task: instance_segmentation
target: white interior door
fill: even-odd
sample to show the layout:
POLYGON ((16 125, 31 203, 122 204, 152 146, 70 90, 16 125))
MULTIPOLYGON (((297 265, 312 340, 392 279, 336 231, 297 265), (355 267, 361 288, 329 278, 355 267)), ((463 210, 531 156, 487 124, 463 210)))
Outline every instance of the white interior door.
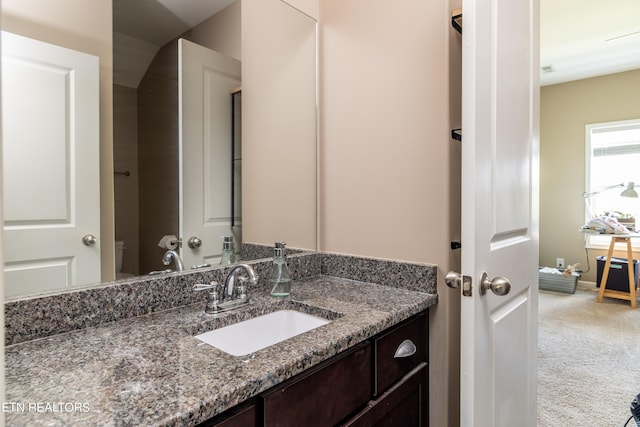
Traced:
MULTIPOLYGON (((472 296, 463 296, 461 306, 461 425, 468 427, 536 426, 537 270, 538 256, 538 139, 539 98, 538 89, 538 0, 463 0, 462 67, 462 275, 472 279, 472 296), (490 289, 483 295, 481 278, 485 272, 488 276, 487 283, 500 275, 510 281, 510 291, 501 297, 490 289)), ((502 285, 497 279, 493 284, 502 285)))
POLYGON ((100 282, 99 131, 99 70, 97 57, 2 31, 2 127, 4 242, 5 295, 9 297, 62 289, 100 282), (83 243, 83 236, 95 236, 95 242, 83 243))
POLYGON ((241 77, 240 61, 182 39, 179 44, 180 131, 180 232, 183 239, 182 256, 186 268, 205 263, 215 264, 222 254, 222 236, 232 236, 231 219, 232 109, 231 92, 240 85, 241 77), (191 248, 188 243, 190 237, 196 237, 202 241, 201 247, 191 248))

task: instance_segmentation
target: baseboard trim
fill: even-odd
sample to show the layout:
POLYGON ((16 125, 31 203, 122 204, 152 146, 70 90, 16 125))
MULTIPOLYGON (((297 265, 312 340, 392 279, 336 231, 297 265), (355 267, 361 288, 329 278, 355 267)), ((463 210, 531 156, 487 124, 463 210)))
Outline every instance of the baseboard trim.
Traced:
POLYGON ((577 288, 579 289, 586 290, 595 290, 597 289, 596 284, 595 282, 588 281, 578 280, 577 284, 577 288))

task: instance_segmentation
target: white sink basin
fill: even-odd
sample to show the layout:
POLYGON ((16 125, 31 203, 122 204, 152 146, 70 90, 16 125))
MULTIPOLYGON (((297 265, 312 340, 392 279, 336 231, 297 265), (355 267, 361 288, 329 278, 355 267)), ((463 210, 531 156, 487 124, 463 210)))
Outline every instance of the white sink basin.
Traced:
POLYGON ((280 310, 195 336, 199 340, 234 356, 244 356, 329 323, 330 320, 292 310, 280 310))

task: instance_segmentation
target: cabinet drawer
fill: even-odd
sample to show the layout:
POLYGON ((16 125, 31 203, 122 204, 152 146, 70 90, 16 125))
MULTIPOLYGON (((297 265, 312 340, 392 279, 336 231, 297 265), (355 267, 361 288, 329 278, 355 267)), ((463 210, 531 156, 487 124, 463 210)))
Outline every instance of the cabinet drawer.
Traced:
POLYGON ((423 313, 402 324, 377 338, 374 342, 374 386, 373 395, 377 396, 412 369, 422 362, 427 361, 428 348, 427 339, 427 314, 423 313), (415 345, 415 353, 408 355, 396 355, 397 350, 407 339, 411 342, 404 345, 409 348, 415 345))
POLYGON ((398 426, 407 427, 424 427, 428 425, 428 375, 426 362, 422 362, 376 400, 372 401, 361 411, 345 423, 344 427, 398 426))
POLYGON ((226 412, 200 424, 196 427, 249 427, 256 426, 256 407, 253 403, 253 399, 246 402, 226 411, 226 412))
POLYGON ((327 427, 336 424, 368 402, 370 398, 371 370, 371 343, 365 342, 343 356, 327 364, 321 365, 310 372, 294 378, 280 386, 261 395, 263 408, 264 427, 283 426, 327 427))

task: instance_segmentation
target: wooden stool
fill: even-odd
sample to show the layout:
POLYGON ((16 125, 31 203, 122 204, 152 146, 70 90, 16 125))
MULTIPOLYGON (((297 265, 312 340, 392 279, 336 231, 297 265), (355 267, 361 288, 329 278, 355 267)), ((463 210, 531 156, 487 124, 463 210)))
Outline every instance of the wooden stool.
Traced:
POLYGON ((613 235, 610 244, 600 284, 600 288, 597 299, 598 303, 602 302, 603 297, 615 298, 630 301, 632 308, 636 308, 635 271, 635 266, 633 260, 631 237, 623 235, 613 235), (606 286, 613 254, 615 245, 615 243, 623 243, 626 242, 627 248, 628 272, 629 288, 629 292, 606 289, 606 286))

